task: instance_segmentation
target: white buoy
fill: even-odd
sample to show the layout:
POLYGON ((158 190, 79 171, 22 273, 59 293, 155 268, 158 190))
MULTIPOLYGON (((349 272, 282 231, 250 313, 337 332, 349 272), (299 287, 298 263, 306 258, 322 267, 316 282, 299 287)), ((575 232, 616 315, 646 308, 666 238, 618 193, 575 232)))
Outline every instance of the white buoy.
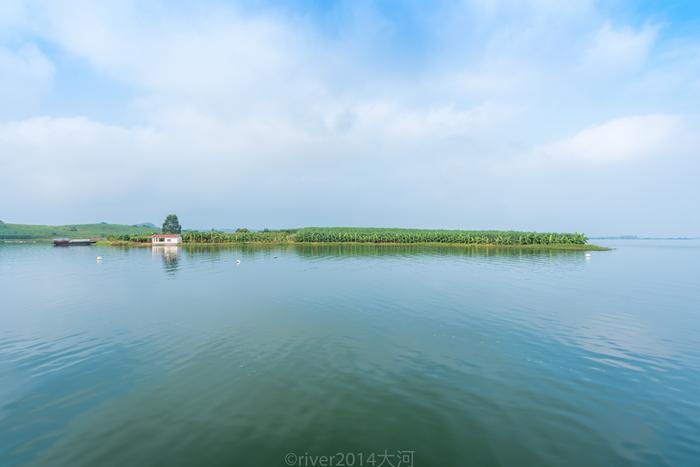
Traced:
POLYGON ((240 264, 241 262, 240 258, 239 260, 238 258, 236 261, 236 264, 240 264))
POLYGON ((97 261, 101 261, 103 258, 104 257, 98 256, 96 258, 97 261))
POLYGON ((585 253, 585 256, 586 258, 590 258, 592 256, 591 253, 585 253))

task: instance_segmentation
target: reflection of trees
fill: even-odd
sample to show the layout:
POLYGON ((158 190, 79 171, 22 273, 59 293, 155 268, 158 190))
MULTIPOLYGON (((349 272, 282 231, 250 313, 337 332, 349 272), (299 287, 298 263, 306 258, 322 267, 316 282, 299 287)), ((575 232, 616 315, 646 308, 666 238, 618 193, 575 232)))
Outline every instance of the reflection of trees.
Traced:
POLYGON ((175 246, 153 246, 152 249, 153 254, 162 257, 164 269, 168 275, 172 275, 178 270, 179 266, 179 255, 180 251, 179 247, 175 246))
POLYGON ((222 253, 239 252, 243 254, 250 253, 252 254, 268 252, 278 252, 291 249, 292 247, 286 244, 252 243, 249 244, 243 243, 237 244, 185 244, 183 248, 190 254, 197 253, 205 253, 209 255, 216 256, 222 253))
POLYGON ((452 246, 404 244, 384 244, 380 245, 366 244, 295 244, 292 248, 300 257, 346 257, 350 256, 363 257, 396 256, 412 256, 421 255, 436 256, 487 257, 505 256, 528 257, 582 257, 582 251, 555 250, 509 247, 452 246))
POLYGON ((225 260, 229 257, 246 259, 282 256, 294 256, 303 260, 328 259, 359 258, 402 257, 483 258, 519 260, 530 262, 556 261, 576 264, 584 259, 583 252, 574 250, 554 250, 531 248, 462 246, 414 244, 360 244, 356 243, 336 244, 252 244, 216 244, 200 245, 186 244, 180 247, 168 246, 153 247, 154 254, 162 255, 166 271, 171 272, 177 271, 180 251, 195 259, 216 259, 220 257, 225 260))
POLYGON ((267 256, 272 257, 284 252, 292 250, 291 246, 283 244, 270 244, 257 243, 253 244, 185 244, 183 248, 186 253, 190 256, 204 256, 212 258, 217 258, 221 256, 233 256, 239 258, 248 258, 260 256, 267 256))

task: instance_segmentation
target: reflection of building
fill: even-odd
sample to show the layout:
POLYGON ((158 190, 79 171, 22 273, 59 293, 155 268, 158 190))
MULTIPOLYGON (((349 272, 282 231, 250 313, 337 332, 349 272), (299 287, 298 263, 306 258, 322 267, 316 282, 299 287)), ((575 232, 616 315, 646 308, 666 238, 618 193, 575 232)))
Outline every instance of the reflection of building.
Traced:
POLYGON ((182 239, 181 235, 177 234, 153 234, 151 237, 151 241, 152 245, 177 245, 182 243, 182 239))
POLYGON ((172 246, 162 246, 158 245, 152 249, 153 255, 158 256, 162 256, 166 258, 170 258, 178 256, 180 248, 174 245, 172 246))
POLYGON ((152 254, 155 256, 161 256, 163 259, 163 265, 167 273, 174 273, 178 268, 179 256, 180 248, 174 245, 170 246, 163 246, 157 245, 152 247, 152 254))

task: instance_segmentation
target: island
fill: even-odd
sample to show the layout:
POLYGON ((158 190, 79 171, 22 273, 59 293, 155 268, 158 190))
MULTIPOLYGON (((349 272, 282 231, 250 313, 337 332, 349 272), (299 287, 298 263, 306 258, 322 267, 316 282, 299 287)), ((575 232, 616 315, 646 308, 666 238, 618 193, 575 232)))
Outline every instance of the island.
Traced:
POLYGON ((183 245, 249 244, 317 244, 434 245, 464 247, 513 247, 529 249, 546 249, 592 251, 609 250, 606 248, 588 243, 587 237, 580 233, 530 232, 519 231, 388 228, 356 227, 305 227, 301 228, 252 230, 244 228, 228 231, 212 229, 207 231, 182 229, 176 216, 169 215, 161 230, 151 224, 124 225, 114 224, 82 224, 70 226, 41 226, 0 223, 0 241, 36 241, 49 240, 53 237, 80 238, 88 237, 97 240, 97 244, 117 246, 151 246, 153 234, 179 234, 183 245))

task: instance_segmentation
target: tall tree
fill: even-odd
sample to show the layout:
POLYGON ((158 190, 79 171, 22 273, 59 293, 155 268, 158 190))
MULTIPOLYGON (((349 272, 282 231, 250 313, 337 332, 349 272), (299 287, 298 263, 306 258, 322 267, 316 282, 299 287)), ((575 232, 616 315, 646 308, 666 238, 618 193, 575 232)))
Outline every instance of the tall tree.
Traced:
POLYGON ((162 226, 162 233, 167 234, 180 234, 182 229, 178 219, 177 215, 173 214, 169 214, 166 218, 162 226))

